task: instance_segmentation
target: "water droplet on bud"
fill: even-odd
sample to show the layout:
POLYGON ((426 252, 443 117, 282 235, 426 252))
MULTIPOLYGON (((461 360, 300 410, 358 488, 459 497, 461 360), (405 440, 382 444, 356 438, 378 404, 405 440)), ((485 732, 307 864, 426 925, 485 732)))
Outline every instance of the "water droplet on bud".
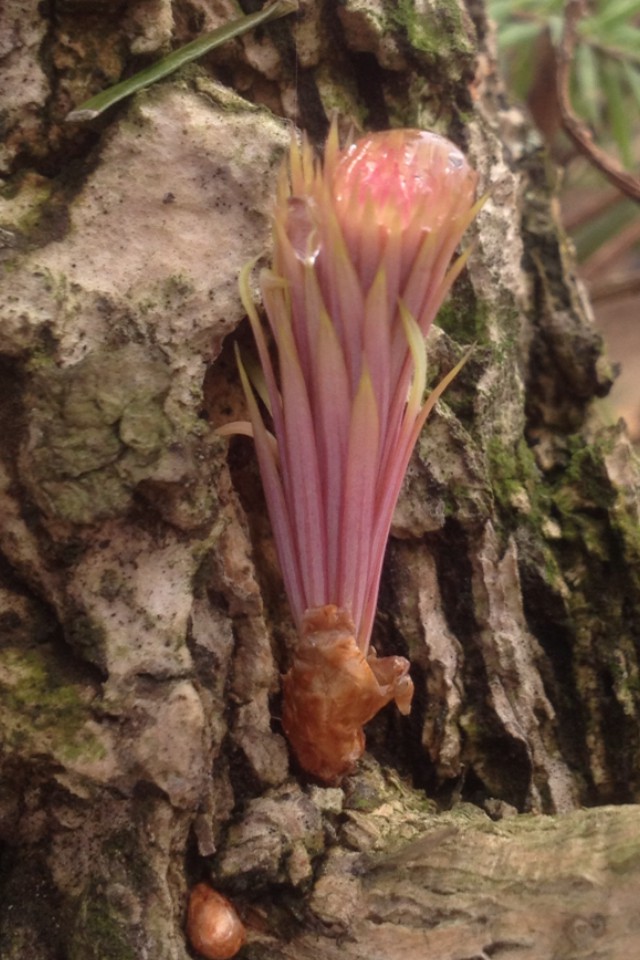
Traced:
POLYGON ((311 266, 315 262, 320 249, 320 245, 315 222, 315 213, 313 201, 297 197, 291 197, 287 202, 287 218, 286 231, 296 257, 304 263, 311 266))

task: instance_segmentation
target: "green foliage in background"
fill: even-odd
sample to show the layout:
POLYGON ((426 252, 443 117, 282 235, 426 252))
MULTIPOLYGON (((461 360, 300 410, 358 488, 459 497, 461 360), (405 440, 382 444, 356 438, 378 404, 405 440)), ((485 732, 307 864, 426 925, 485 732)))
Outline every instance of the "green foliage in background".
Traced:
MULTIPOLYGON (((605 147, 615 145, 625 166, 632 169, 637 161, 640 123, 640 0, 591 0, 588 15, 581 20, 578 29, 579 41, 575 50, 572 100, 574 109, 592 128, 599 143, 605 147)), ((542 43, 546 34, 555 47, 561 41, 565 0, 488 0, 489 14, 497 24, 499 45, 508 82, 512 93, 523 101, 526 97, 534 80, 542 43)))

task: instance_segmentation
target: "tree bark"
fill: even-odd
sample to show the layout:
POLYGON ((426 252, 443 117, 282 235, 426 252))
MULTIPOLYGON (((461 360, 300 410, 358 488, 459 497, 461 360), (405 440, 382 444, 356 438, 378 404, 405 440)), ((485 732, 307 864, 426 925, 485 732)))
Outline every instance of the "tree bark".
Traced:
POLYGON ((521 112, 507 105, 496 69, 492 35, 481 0, 301 2, 299 13, 236 41, 87 126, 64 124, 64 115, 87 97, 181 42, 238 15, 232 2, 131 2, 112 9, 64 2, 54 8, 10 0, 2 16, 5 130, 0 166, 7 185, 0 199, 3 276, 0 311, 0 955, 8 960, 185 959, 184 915, 188 888, 204 879, 233 899, 249 927, 246 957, 572 958, 632 956, 640 938, 635 917, 639 880, 637 841, 640 753, 638 468, 622 425, 606 425, 600 402, 612 380, 558 224, 544 156, 521 112), (292 119, 320 144, 335 108, 345 130, 415 125, 444 132, 469 152, 487 200, 471 232, 476 248, 427 345, 434 381, 474 342, 473 357, 428 422, 412 460, 389 542, 374 642, 380 652, 408 654, 418 695, 410 719, 386 711, 367 731, 370 755, 341 787, 319 788, 292 768, 279 724, 279 678, 294 640, 250 441, 216 438, 212 428, 244 415, 232 344, 251 350, 236 283, 242 265, 268 248, 270 202, 292 119))

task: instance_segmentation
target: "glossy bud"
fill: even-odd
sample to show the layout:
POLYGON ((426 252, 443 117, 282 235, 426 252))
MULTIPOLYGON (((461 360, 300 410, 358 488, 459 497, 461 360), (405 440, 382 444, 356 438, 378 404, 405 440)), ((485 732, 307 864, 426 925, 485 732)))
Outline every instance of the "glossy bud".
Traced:
POLYGON ((204 883, 200 883, 193 888, 189 898, 187 922, 187 937, 194 950, 209 960, 229 960, 234 957, 246 941, 246 931, 235 909, 228 899, 204 883))

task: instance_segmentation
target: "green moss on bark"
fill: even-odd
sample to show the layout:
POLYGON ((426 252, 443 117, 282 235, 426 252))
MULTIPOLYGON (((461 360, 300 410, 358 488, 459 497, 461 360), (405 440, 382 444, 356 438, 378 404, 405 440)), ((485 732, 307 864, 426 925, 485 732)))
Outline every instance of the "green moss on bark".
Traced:
POLYGON ((434 3, 428 11, 417 10, 415 0, 397 0, 390 12, 390 20, 405 33, 408 40, 414 50, 425 55, 431 61, 445 61, 449 66, 449 71, 454 70, 456 74, 452 79, 461 77, 460 65, 468 62, 475 52, 465 31, 459 6, 454 1, 434 3))
POLYGON ((121 921, 114 913, 108 902, 98 895, 97 891, 93 891, 80 903, 74 931, 69 946, 69 960, 136 960, 136 952, 130 938, 130 932, 125 930, 121 921))
POLYGON ((130 346, 117 351, 97 352, 70 369, 43 369, 36 378, 29 400, 29 442, 25 447, 21 461, 22 471, 37 504, 47 516, 73 523, 89 523, 117 515, 129 507, 134 486, 146 476, 173 436, 173 427, 164 411, 164 400, 169 388, 169 373, 164 364, 150 359, 141 348, 130 346))
POLYGON ((69 682, 48 646, 26 650, 10 647, 0 650, 0 721, 5 749, 23 754, 53 754, 62 762, 71 762, 79 758, 95 760, 105 756, 105 746, 86 724, 91 718, 91 692, 69 682))

